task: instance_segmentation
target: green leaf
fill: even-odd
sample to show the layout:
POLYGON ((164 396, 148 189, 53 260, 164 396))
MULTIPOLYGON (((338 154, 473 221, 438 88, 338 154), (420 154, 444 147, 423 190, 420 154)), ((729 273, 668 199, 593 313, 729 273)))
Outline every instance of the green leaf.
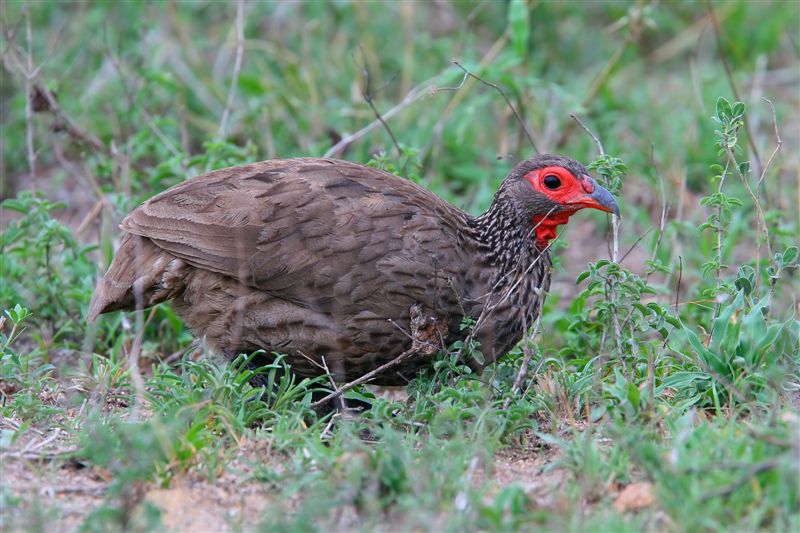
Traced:
POLYGON ((630 403, 637 409, 639 408, 640 398, 640 391, 638 387, 633 383, 629 383, 627 387, 627 398, 630 403))
POLYGON ((716 114, 718 118, 730 117, 732 113, 730 103, 725 98, 720 96, 716 103, 716 114))
POLYGON ((798 246, 789 246, 783 254, 783 261, 785 265, 789 265, 793 263, 797 259, 798 255, 798 246))
POLYGON ((743 265, 738 268, 737 277, 735 284, 736 288, 744 292, 745 295, 749 295, 752 291, 754 287, 756 274, 754 269, 748 265, 743 265))
POLYGON ((656 394, 661 393, 664 389, 669 388, 681 389, 691 385, 698 380, 707 380, 711 378, 707 374, 702 372, 682 371, 677 371, 664 379, 660 385, 656 389, 656 394))
POLYGON ((27 208, 24 202, 20 201, 15 198, 10 198, 3 201, 0 205, 0 207, 14 211, 24 214, 27 213, 27 208))
POLYGON ((529 12, 526 0, 512 0, 509 6, 508 17, 508 22, 511 42, 515 53, 519 57, 524 57, 526 54, 530 33, 529 18, 529 12))
POLYGON ((588 277, 589 277, 590 273, 589 271, 583 271, 576 279, 576 280, 575 284, 578 285, 588 277))
POLYGON ((740 163, 739 162, 738 169, 739 167, 739 172, 743 175, 745 175, 749 173, 751 168, 751 165, 749 161, 745 161, 740 163))
POLYGON ((485 364, 485 358, 483 354, 478 350, 471 350, 470 353, 471 356, 478 364, 483 365, 485 364))
POLYGON ((744 291, 740 289, 732 303, 722 308, 718 318, 715 321, 713 339, 708 349, 719 354, 721 349, 725 351, 730 350, 731 335, 735 334, 738 339, 738 328, 733 319, 734 314, 742 309, 744 305, 744 291), (723 346, 723 341, 727 341, 724 345, 723 346))
POLYGON ((741 291, 748 295, 752 292, 753 287, 749 280, 745 278, 741 277, 735 281, 735 287, 741 291))
POLYGON ((691 348, 702 363, 706 365, 712 370, 717 373, 723 375, 729 374, 728 369, 728 365, 716 354, 705 347, 696 333, 683 324, 683 331, 691 348))

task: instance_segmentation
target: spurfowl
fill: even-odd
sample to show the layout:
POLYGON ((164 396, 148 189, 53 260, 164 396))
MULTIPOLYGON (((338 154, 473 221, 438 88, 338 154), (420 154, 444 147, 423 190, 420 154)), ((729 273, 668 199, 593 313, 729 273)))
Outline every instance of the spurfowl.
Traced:
POLYGON ((205 335, 210 346, 229 357, 264 349, 259 365, 272 359, 275 352, 286 353, 293 372, 303 377, 322 374, 323 361, 337 380, 354 380, 419 344, 419 353, 374 378, 373 384, 405 385, 421 367, 431 363, 432 346, 445 346, 465 336, 460 326, 465 315, 477 320, 474 335, 486 365, 507 353, 534 321, 550 283, 549 243, 556 235, 556 228, 583 207, 620 214, 613 196, 593 180, 582 165, 570 158, 540 154, 518 164, 503 181, 488 211, 475 218, 411 182, 379 170, 344 161, 306 158, 267 161, 219 170, 186 181, 154 197, 130 213, 120 225, 125 234, 113 262, 96 289, 88 315, 91 322, 101 313, 123 309, 145 308, 167 300, 196 335, 205 335))

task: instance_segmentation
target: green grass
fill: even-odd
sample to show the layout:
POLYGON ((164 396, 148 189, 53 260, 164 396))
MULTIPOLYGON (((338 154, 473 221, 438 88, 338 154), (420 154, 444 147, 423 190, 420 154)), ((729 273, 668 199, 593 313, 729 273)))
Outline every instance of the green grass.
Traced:
POLYGON ((3 3, 2 152, 0 403, 0 527, 7 530, 210 528, 281 530, 800 530, 800 417, 800 342, 798 261, 799 73, 797 38, 800 8, 787 2, 714 2, 721 49, 704 3, 527 2, 450 4, 326 2, 246 4, 242 58, 224 130, 220 127, 232 87, 237 53, 235 3, 3 3), (373 403, 361 417, 319 417, 311 408, 311 393, 329 382, 292 378, 281 361, 256 371, 276 387, 252 388, 245 356, 228 365, 194 340, 167 304, 137 316, 112 313, 89 327, 84 319, 96 278, 111 261, 121 218, 141 201, 187 178, 221 167, 275 157, 322 156, 336 141, 376 121, 367 98, 385 115, 411 91, 420 95, 386 120, 399 146, 380 125, 335 155, 402 174, 474 214, 486 208, 498 183, 515 161, 534 152, 501 93, 460 71, 452 60, 503 89, 541 149, 582 159, 620 199, 619 256, 611 258, 611 226, 604 214, 581 214, 555 243, 557 268, 538 330, 499 363, 478 377, 449 350, 408 386, 407 397, 360 387, 347 394, 373 403), (26 112, 27 54, 38 69, 30 83, 53 91, 61 112, 26 112), (615 506, 623 489, 646 482, 652 502, 638 509, 615 506), (574 112, 601 140, 605 156, 569 115, 574 112))

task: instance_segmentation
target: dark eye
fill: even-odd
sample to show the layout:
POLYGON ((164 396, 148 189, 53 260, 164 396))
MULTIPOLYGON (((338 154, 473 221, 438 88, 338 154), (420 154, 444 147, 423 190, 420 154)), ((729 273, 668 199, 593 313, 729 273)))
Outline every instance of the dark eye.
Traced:
POLYGON ((561 186, 561 181, 559 177, 551 174, 544 177, 543 182, 546 188, 553 190, 561 186))

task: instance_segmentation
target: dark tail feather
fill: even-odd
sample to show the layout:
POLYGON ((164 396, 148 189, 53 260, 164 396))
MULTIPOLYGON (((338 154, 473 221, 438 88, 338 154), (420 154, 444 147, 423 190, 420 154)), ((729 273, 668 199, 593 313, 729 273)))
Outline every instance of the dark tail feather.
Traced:
POLYGON ((109 269, 96 286, 89 309, 88 321, 92 322, 101 314, 118 310, 127 310, 144 309, 177 296, 184 288, 184 278, 187 266, 184 262, 160 248, 148 238, 126 233, 109 269))

